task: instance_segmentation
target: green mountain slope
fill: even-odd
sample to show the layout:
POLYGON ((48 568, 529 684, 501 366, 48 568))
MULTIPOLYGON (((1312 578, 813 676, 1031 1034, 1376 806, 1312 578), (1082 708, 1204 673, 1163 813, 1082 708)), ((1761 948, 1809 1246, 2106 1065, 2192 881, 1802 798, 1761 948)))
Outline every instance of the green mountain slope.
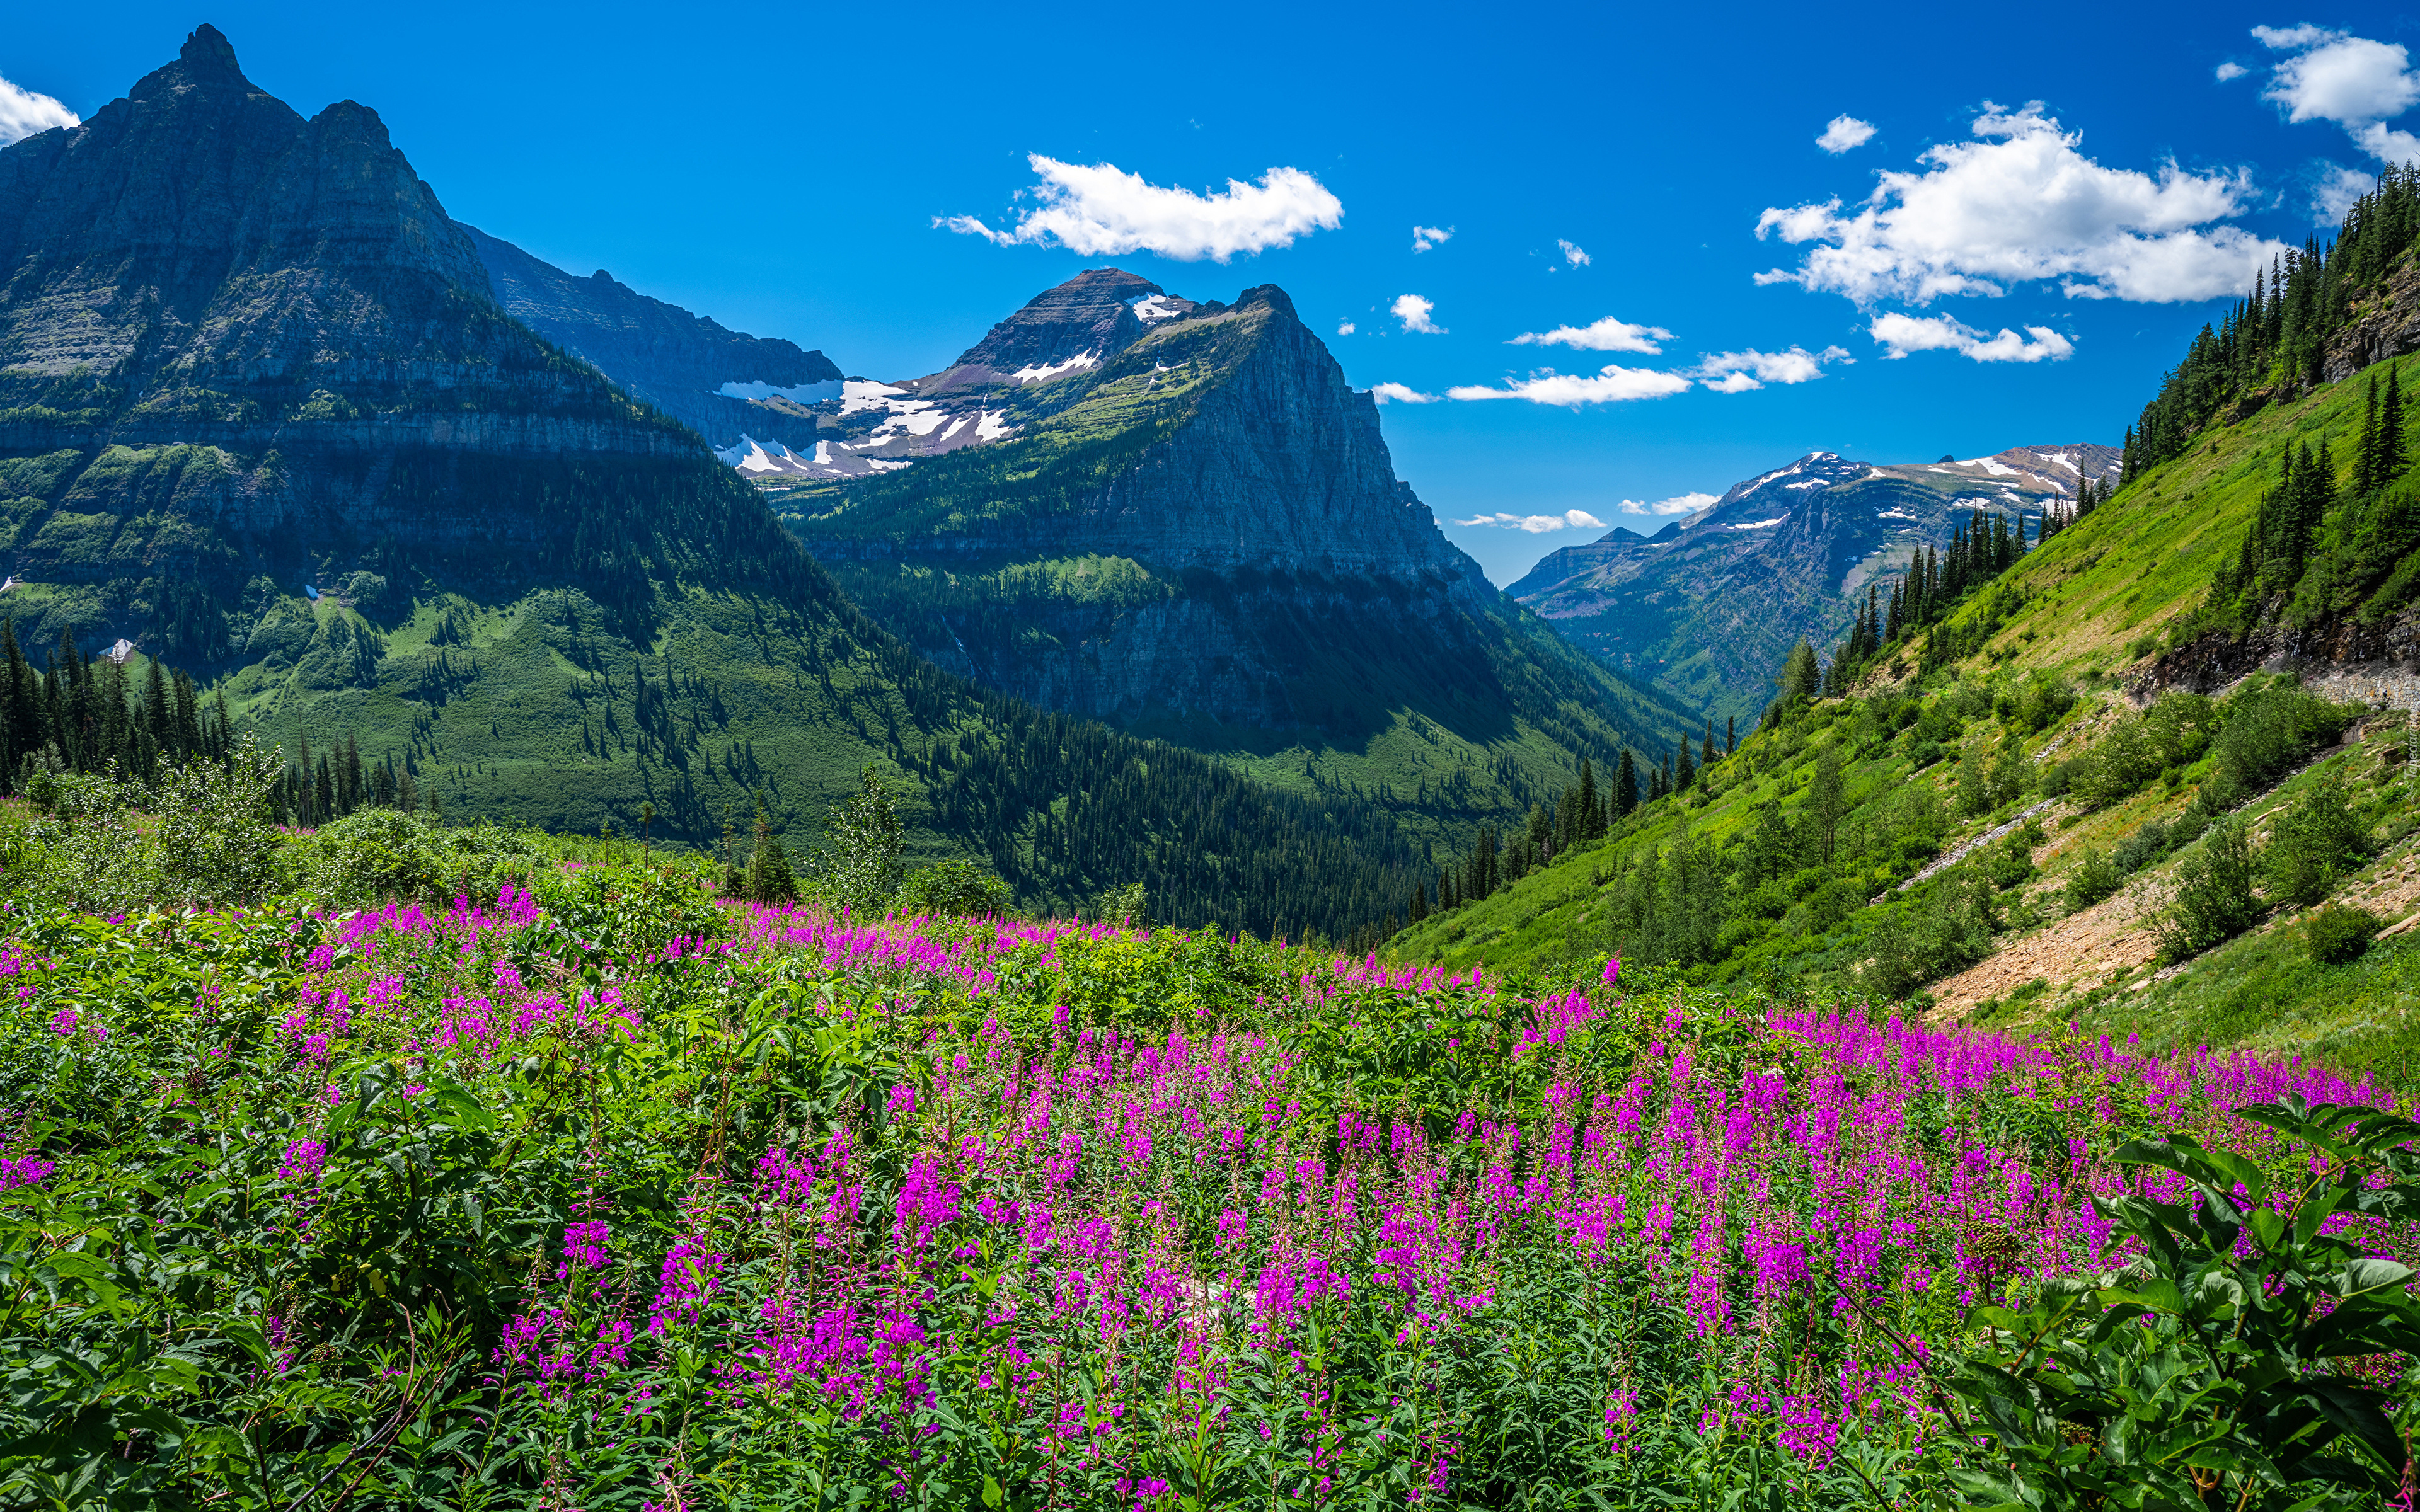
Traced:
POLYGON ((1013 434, 914 460, 871 477, 784 486, 776 506, 852 597, 917 649, 994 688, 1219 756, 1264 781, 1308 795, 1351 794, 1397 814, 1420 834, 1459 843, 1475 822, 1516 814, 1576 779, 1583 758, 1608 769, 1623 746, 1663 748, 1691 721, 1677 704, 1610 673, 1492 587, 1394 474, 1371 395, 1350 390, 1335 362, 1274 285, 1172 312, 1143 281, 1105 269, 1046 293, 945 372, 876 396, 938 439, 962 435, 972 415, 1013 434))
POLYGON ((2397 557, 2370 564, 2366 596, 2319 596, 2412 497, 2409 443, 2399 474, 2364 492, 2356 472, 2393 365, 2383 362, 2209 428, 1927 626, 1875 654, 1846 697, 1784 699, 1763 727, 1677 797, 1642 804, 1608 834, 1489 888, 1452 885, 1482 895, 1406 928, 1393 949, 1450 965, 1541 966, 1606 950, 1699 980, 1778 981, 1921 1002, 2011 1026, 2110 1028, 2183 1044, 2244 1042, 2381 1066, 2419 1054, 2420 930, 2337 962, 2311 935, 2324 907, 2361 908, 2371 929, 2420 913, 2420 784, 2413 781, 2412 612, 2399 595, 2397 557), (2283 460, 2290 452, 2334 483, 2335 503, 2305 523, 2303 575, 2251 594, 2239 583, 2248 537, 2281 538, 2283 460), (2240 918, 2190 938, 2197 907, 2229 826, 2241 826, 2253 870, 2240 918), (2352 842, 2295 872, 2325 812, 2352 842))
MULTIPOLYGON (((1031 907, 1065 909, 1111 886, 1143 880, 1164 918, 1336 935, 1376 918, 1412 872, 1413 845, 1387 817, 1342 795, 1316 803, 1268 793, 1200 758, 1039 714, 925 664, 852 605, 702 440, 533 334, 497 306, 475 252, 365 109, 347 101, 308 121, 249 84, 224 37, 205 26, 174 62, 81 125, 0 149, 0 254, 16 271, 0 319, 0 541, 11 568, 0 609, 36 655, 70 637, 88 655, 119 640, 197 674, 238 720, 297 751, 354 737, 366 763, 393 767, 445 810, 564 829, 636 828, 652 803, 657 838, 709 846, 763 795, 795 845, 868 763, 889 769, 921 852, 970 851, 1003 872, 1031 907), (1117 794, 1117 825, 1069 800, 1117 794)), ((43 753, 12 714, 0 733, 0 786, 43 753)))

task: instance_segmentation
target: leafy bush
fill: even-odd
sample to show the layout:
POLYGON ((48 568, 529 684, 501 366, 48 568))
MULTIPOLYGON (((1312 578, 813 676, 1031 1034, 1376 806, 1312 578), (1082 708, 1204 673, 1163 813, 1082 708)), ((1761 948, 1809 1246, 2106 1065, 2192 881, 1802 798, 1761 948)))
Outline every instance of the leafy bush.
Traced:
POLYGON ((2337 964, 2356 959, 2366 952, 2381 922, 2374 914, 2357 907, 2333 904, 2314 911, 2303 925, 2305 947, 2312 959, 2322 964, 2337 964))
POLYGON ((2332 767, 2316 774, 2292 803, 2276 820, 2260 857, 2271 897, 2304 906, 2320 901, 2341 878, 2355 869, 2370 848, 2370 828, 2352 812, 2341 772, 2332 767))
POLYGON ((2245 792, 2263 789, 2323 741, 2334 738, 2360 712, 2354 706, 2332 704, 2289 681, 2243 689, 2227 702, 2225 721, 2211 745, 2220 764, 2245 792))
POLYGON ((2258 917, 2259 905, 2254 895, 2255 860, 2245 829, 2239 822, 2220 821, 2179 863, 2175 899, 2161 927, 2161 955, 2171 963, 2184 960, 2242 933, 2258 917))
POLYGON ((2118 1149, 2120 1164, 2164 1168, 2185 1179, 2191 1200, 2167 1201, 2117 1192, 2090 1201, 2142 1257, 2105 1278, 2053 1277, 2025 1308, 1979 1307, 1985 1344, 1958 1362, 1949 1379, 1972 1431, 1994 1445, 1948 1473, 1968 1506, 2237 1508, 2272 1512, 2366 1512, 2395 1495, 2403 1480, 2407 1444, 2388 1416, 2396 1403, 2360 1370, 2360 1356, 2420 1354, 2420 1309, 2407 1291, 2412 1268, 2366 1252, 2338 1230, 2343 1219, 2400 1220, 2420 1212, 2420 1124, 2362 1107, 2310 1103, 2293 1097, 2238 1111, 2300 1146, 2293 1160, 2267 1164, 2203 1145, 2181 1132, 2118 1149))
POLYGON ((900 887, 896 905, 905 912, 926 915, 987 916, 1007 913, 1014 902, 1007 884, 983 867, 959 858, 930 863, 909 873, 900 887))
POLYGON ((450 828, 420 815, 371 807, 334 821, 295 842, 282 863, 295 885, 334 907, 358 909, 397 900, 443 904, 459 898, 491 899, 506 886, 524 888, 553 869, 551 859, 532 837, 489 825, 450 828))
POLYGON ((2171 849, 2168 825, 2155 821, 2142 825, 2120 841, 2112 857, 2113 868, 2120 877, 2131 875, 2157 863, 2171 849))
POLYGON ((1875 953, 1862 979, 1879 995, 1891 999, 1904 998, 1918 987, 1966 968, 1988 956, 2001 920, 1991 882, 1980 872, 1961 865, 1924 884, 1925 896, 1884 912, 1869 936, 1875 953))
POLYGON ((2087 850, 2082 856, 2067 879, 2064 889, 2064 900, 2070 912, 2080 912, 2115 894, 2122 884, 2121 872, 2106 851, 2087 850))

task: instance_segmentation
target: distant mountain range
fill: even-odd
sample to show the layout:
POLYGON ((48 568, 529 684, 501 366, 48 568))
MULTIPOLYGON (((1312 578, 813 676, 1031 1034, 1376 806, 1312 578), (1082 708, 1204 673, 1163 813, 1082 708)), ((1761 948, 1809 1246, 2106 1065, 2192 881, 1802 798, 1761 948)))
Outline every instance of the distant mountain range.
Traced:
POLYGON ((2116 477, 2119 449, 2096 443, 2013 448, 1987 457, 1924 464, 1870 464, 1818 451, 1731 487, 1714 506, 1647 536, 1619 528, 1593 542, 1555 550, 1508 592, 1608 665, 1719 719, 1760 713, 1791 645, 1802 635, 1826 650, 1845 635, 1870 585, 1885 594, 1917 549, 1944 548, 1977 510, 2024 520, 2035 533, 2043 509, 2072 503, 2080 482, 2116 477))

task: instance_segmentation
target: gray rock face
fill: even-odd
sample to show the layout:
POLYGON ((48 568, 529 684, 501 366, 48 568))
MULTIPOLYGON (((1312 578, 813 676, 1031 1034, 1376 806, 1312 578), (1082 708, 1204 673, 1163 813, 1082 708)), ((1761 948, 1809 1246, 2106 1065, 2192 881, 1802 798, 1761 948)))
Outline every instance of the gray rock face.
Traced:
POLYGON ((862 605, 935 660, 1047 707, 1139 726, 1315 732, 1328 741, 1364 740, 1413 712, 1482 749, 1550 727, 1570 760, 1668 739, 1683 715, 1590 661, 1496 590, 1395 472, 1373 397, 1351 388, 1338 363, 1276 285, 1245 289, 1232 304, 1171 301, 1142 281, 1107 269, 1044 296, 968 355, 998 362, 1110 350, 1010 400, 997 370, 964 362, 950 373, 991 375, 967 403, 1016 403, 1019 434, 861 482, 799 490, 786 519, 862 605), (1046 311, 1076 313, 1041 333, 1046 311), (1127 306, 1146 295, 1147 319, 1127 306))
POLYGON ((376 550, 435 549, 498 565, 497 544, 543 542, 562 530, 533 492, 504 507, 463 471, 493 482, 499 468, 608 458, 696 461, 707 455, 694 437, 632 404, 595 369, 551 347, 500 308, 476 250, 365 106, 340 101, 307 120, 245 80, 224 36, 205 25, 171 62, 78 127, 47 131, 0 151, 0 458, 47 455, 44 491, 17 499, 0 527, 8 567, 37 585, 89 585, 52 606, 87 636, 141 638, 198 662, 241 645, 247 584, 346 569, 376 550))
POLYGON ((960 356, 954 367, 980 368, 1006 376, 1025 367, 1055 365, 1089 353, 1098 360, 1112 356, 1140 336, 1144 327, 1130 306, 1135 298, 1162 292, 1157 285, 1114 268, 1089 270, 1039 296, 997 326, 980 342, 960 356))
POLYGON ((817 439, 815 418, 757 401, 782 396, 797 407, 838 397, 843 373, 820 350, 805 350, 787 341, 751 336, 634 290, 600 270, 588 278, 575 277, 499 239, 463 225, 496 294, 508 314, 556 345, 597 367, 627 392, 696 430, 718 450, 738 446, 743 436, 812 449, 817 439))
POLYGON ((1917 549, 1943 548, 1977 509, 2038 522, 2042 507, 2072 501, 2080 481, 2114 476, 2120 453, 2102 444, 2080 443, 2055 447, 2022 447, 1969 461, 1875 466, 1819 452, 1733 486, 1719 502, 1685 524, 1676 521, 1648 538, 1619 528, 1598 541, 1554 551, 1507 592, 1607 663, 1718 717, 1760 713, 1789 650, 1801 636, 1826 649, 1848 631, 1869 586, 1886 594, 1917 549))

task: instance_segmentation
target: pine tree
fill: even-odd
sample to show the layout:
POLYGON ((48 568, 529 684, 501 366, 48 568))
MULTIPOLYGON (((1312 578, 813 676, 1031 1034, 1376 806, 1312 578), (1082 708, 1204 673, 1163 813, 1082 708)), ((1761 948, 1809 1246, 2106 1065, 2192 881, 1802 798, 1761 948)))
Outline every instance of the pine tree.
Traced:
POLYGON ((1595 827, 1594 817, 1599 809, 1597 787, 1591 760, 1584 754, 1579 776, 1577 811, 1574 839, 1583 841, 1594 840, 1599 832, 1595 827))
POLYGON ((1727 757, 1737 752, 1736 715, 1727 716, 1726 745, 1725 753, 1727 757))
POLYGON ((1706 718, 1699 760, 1700 766, 1711 766, 1716 759, 1714 741, 1711 716, 1706 718))
POLYGON ((2399 363, 2390 367, 2385 393, 2381 406, 2376 447, 2374 487, 2383 489, 2400 478, 2407 465, 2403 406, 2399 391, 2399 363))
POLYGON ((1637 808, 1639 798, 1637 771, 1631 751, 1625 747, 1621 752, 1615 780, 1613 799, 1616 818, 1625 817, 1637 808))
POLYGON ((1409 912, 1409 922, 1416 924, 1422 922, 1426 918, 1428 911, 1424 885, 1416 879, 1409 912))
POLYGON ((2379 446, 2380 394, 2377 377, 2373 371, 2368 380, 2365 401, 2365 409, 2357 440, 2355 459, 2351 487, 2355 498, 2365 497, 2380 485, 2379 446))
POLYGON ((1689 742, 1683 736, 1676 745, 1673 760, 1673 792, 1684 792, 1694 785, 1696 775, 1696 765, 1692 759, 1689 742))

